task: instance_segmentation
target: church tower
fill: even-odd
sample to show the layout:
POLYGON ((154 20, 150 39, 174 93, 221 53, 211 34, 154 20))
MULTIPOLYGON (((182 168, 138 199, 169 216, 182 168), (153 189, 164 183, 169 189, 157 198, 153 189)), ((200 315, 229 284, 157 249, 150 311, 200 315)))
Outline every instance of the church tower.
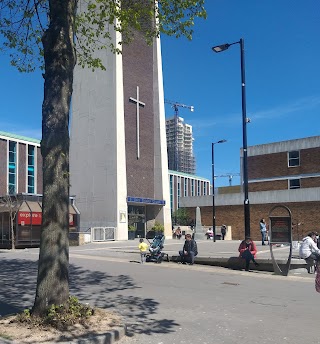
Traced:
MULTIPOLYGON (((80 226, 83 231, 93 227, 116 227, 116 240, 126 240, 128 236, 128 226, 135 226, 137 235, 144 237, 147 231, 151 229, 156 221, 164 225, 166 237, 171 237, 171 222, 165 124, 164 99, 160 39, 154 39, 153 45, 147 46, 141 33, 137 33, 133 42, 123 47, 123 52, 119 55, 106 51, 100 51, 99 55, 107 71, 83 69, 77 66, 75 70, 72 105, 70 152, 70 167, 71 195, 75 195, 81 215, 80 226)), ((119 42, 120 34, 113 32, 113 41, 115 45, 119 42)))

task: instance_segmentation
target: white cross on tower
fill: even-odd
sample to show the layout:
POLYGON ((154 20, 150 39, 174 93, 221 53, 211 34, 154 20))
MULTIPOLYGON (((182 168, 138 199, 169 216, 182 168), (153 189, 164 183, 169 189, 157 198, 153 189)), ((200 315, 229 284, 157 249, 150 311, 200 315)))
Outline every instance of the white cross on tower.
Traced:
POLYGON ((139 99, 139 86, 137 86, 137 95, 136 99, 132 97, 129 98, 130 101, 136 103, 136 135, 137 153, 137 159, 141 158, 140 157, 140 152, 139 133, 139 108, 140 106, 143 107, 145 106, 145 103, 141 102, 139 99))

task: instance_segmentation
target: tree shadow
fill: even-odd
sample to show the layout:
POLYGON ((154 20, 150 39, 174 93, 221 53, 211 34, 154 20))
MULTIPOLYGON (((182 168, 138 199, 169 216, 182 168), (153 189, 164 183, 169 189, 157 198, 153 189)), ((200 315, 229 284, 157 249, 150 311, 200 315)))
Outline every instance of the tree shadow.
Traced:
MULTIPOLYGON (((81 302, 87 302, 93 306, 116 312, 121 315, 127 326, 127 335, 132 336, 136 334, 168 333, 173 332, 175 327, 180 326, 173 319, 157 319, 157 314, 160 304, 156 300, 132 295, 132 290, 141 288, 129 275, 117 275, 107 274, 100 271, 87 270, 73 264, 70 267, 70 294, 78 297, 81 302)), ((0 279, 2 282, 2 287, 0 290, 0 315, 3 316, 23 311, 26 308, 31 308, 33 304, 35 295, 36 287, 38 263, 31 261, 19 259, 3 259, 1 264, 0 279)))

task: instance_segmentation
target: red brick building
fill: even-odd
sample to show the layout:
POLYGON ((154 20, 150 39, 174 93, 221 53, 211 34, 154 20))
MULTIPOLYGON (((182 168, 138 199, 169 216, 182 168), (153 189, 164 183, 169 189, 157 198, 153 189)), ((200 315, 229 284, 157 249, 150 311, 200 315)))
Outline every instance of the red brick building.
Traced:
POLYGON ((248 148, 248 169, 249 191, 254 192, 259 191, 282 190, 320 187, 320 136, 274 143, 254 146, 248 148))
MULTIPOLYGON (((312 230, 320 231, 320 136, 278 142, 248 147, 248 178, 249 186, 250 220, 251 235, 255 241, 260 239, 259 221, 262 217, 267 219, 270 211, 275 205, 284 205, 291 209, 293 226, 293 240, 300 240, 305 233, 312 230)), ((217 227, 224 223, 232 227, 232 239, 243 239, 244 233, 243 191, 234 187, 230 192, 229 187, 215 189, 215 199, 216 221, 217 227)), ((191 217, 195 218, 195 209, 198 205, 201 210, 202 225, 207 226, 212 226, 212 195, 210 196, 180 198, 180 206, 189 209, 191 217)), ((242 166, 242 150, 241 153, 240 163, 242 166)))

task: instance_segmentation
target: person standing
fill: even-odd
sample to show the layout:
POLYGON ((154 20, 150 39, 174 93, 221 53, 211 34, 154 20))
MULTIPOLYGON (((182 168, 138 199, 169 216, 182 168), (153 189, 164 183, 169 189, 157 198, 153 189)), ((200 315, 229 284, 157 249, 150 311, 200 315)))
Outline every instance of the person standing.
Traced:
POLYGON ((192 265, 194 264, 194 259, 197 254, 198 254, 197 245, 194 239, 192 239, 191 234, 186 234, 185 239, 186 239, 183 248, 183 250, 179 251, 180 259, 181 257, 181 262, 182 264, 186 264, 186 262, 189 262, 191 266, 192 265))
POLYGON ((225 240, 226 230, 227 228, 225 224, 224 223, 221 227, 221 230, 222 240, 225 240))
POLYGON ((250 237, 246 237, 240 244, 238 250, 240 253, 240 255, 239 256, 244 259, 245 259, 245 270, 248 271, 249 271, 249 266, 251 260, 255 265, 255 266, 259 266, 259 264, 255 261, 255 257, 257 252, 256 244, 252 241, 250 237))
POLYGON ((139 243, 138 247, 140 251, 141 260, 141 264, 144 264, 146 261, 146 256, 148 248, 148 245, 145 243, 143 238, 142 237, 139 241, 139 243))
POLYGON ((267 228, 266 223, 264 218, 263 217, 260 221, 260 230, 262 238, 262 245, 265 245, 266 236, 267 232, 267 228))

